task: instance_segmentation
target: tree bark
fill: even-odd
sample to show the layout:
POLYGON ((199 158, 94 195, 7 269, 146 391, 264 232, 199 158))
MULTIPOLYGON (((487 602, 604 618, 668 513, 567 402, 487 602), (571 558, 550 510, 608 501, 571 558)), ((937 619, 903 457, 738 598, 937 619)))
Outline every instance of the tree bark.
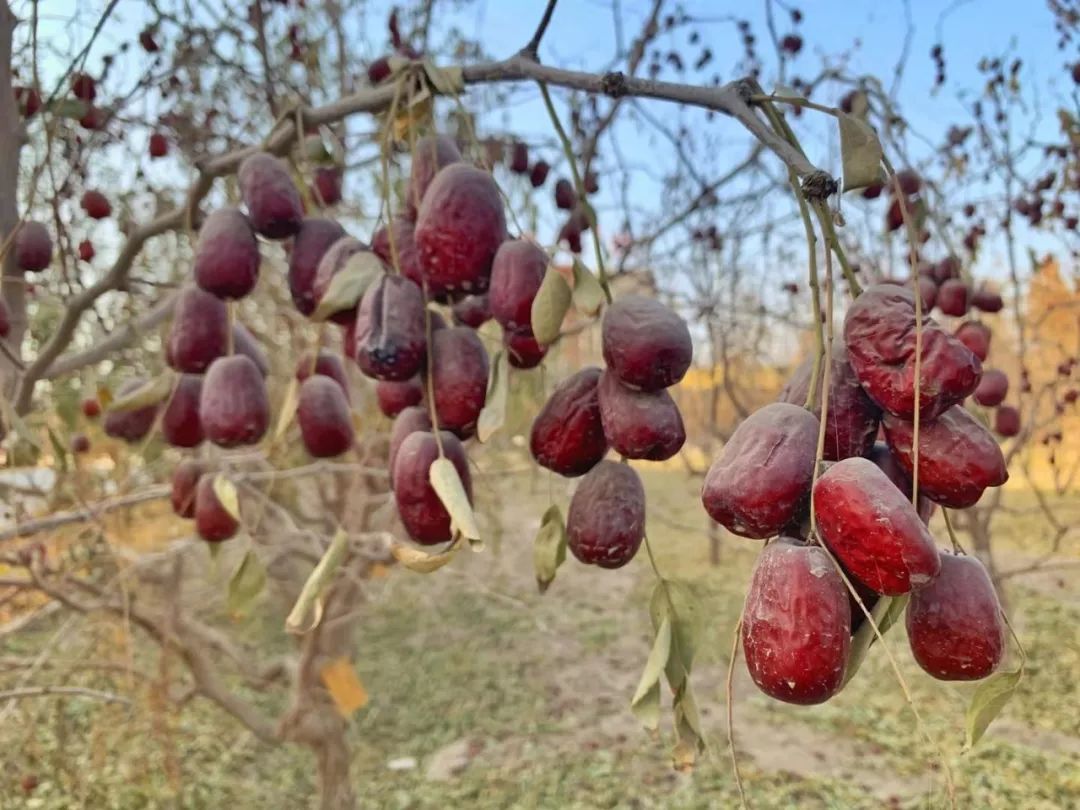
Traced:
POLYGON ((3 339, 7 350, 0 353, 0 394, 10 398, 17 380, 17 368, 10 357, 19 357, 19 350, 27 325, 23 276, 15 261, 15 254, 11 240, 19 221, 18 202, 18 190, 20 155, 24 133, 23 123, 14 96, 11 64, 13 52, 13 35, 17 20, 6 0, 0 0, 0 244, 6 247, 2 267, 3 282, 0 296, 7 307, 11 326, 8 336, 3 339))

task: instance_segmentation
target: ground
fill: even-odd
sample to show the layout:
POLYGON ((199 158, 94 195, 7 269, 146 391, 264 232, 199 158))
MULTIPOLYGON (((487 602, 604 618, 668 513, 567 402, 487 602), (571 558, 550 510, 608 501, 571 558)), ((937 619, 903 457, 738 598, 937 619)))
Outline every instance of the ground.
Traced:
MULTIPOLYGON (((539 474, 477 476, 479 506, 494 537, 483 554, 464 553, 448 567, 427 576, 396 570, 373 583, 357 622, 357 670, 372 700, 352 720, 353 772, 363 808, 722 808, 739 806, 727 748, 723 689, 732 634, 757 547, 755 542, 725 537, 720 566, 711 566, 696 482, 676 471, 646 472, 650 535, 664 575, 694 582, 704 602, 707 630, 692 678, 711 746, 692 776, 677 774, 669 766, 668 725, 658 740, 642 731, 627 707, 652 641, 646 606, 654 578, 644 554, 621 571, 602 571, 568 560, 545 596, 537 594, 531 567, 531 539, 550 496, 566 506, 568 487, 539 474)), ((1006 596, 1030 657, 1029 678, 974 752, 961 754, 965 709, 973 687, 934 682, 910 658, 901 623, 888 640, 925 725, 921 731, 881 650, 876 648, 852 684, 827 705, 809 708, 780 705, 757 692, 740 661, 735 670, 735 741, 751 808, 945 807, 944 763, 951 769, 958 807, 1047 810, 1080 805, 1080 619, 1076 569, 1012 580, 1006 596), (927 742, 924 731, 941 745, 943 757, 927 742)), ((311 761, 302 749, 264 746, 207 704, 194 701, 178 714, 157 709, 150 686, 132 710, 84 701, 41 700, 0 707, 0 750, 18 752, 1 773, 0 807, 56 808, 300 808, 308 806, 313 790, 311 761), (41 782, 26 798, 17 782, 32 767, 41 782)), ((149 682, 162 675, 157 657, 104 624, 70 625, 61 619, 11 643, 0 658, 30 655, 51 639, 60 658, 114 646, 149 668, 149 682)), ((234 630, 264 652, 287 648, 277 607, 267 599, 258 614, 234 630)), ((1033 539, 1013 520, 999 540, 1010 562, 1031 559, 1033 539)), ((276 694, 251 696, 275 707, 276 694)), ((132 685, 118 677, 111 684, 117 692, 132 685)))

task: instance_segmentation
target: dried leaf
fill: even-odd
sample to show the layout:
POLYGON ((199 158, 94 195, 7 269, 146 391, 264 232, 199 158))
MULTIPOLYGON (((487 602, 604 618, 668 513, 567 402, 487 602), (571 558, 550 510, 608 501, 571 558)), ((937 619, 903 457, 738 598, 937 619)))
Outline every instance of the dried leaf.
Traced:
POLYGON ((395 559, 409 570, 420 573, 429 573, 439 569, 444 566, 452 560, 461 546, 460 540, 456 540, 442 552, 435 554, 430 554, 414 547, 396 543, 392 544, 390 550, 395 559))
POLYGON ((119 412, 136 410, 157 405, 165 401, 172 395, 176 382, 176 374, 169 369, 145 383, 133 391, 112 401, 108 409, 112 412, 119 412))
POLYGON ((688 682, 677 692, 674 701, 676 740, 672 753, 672 764, 675 769, 683 773, 691 771, 696 763, 697 756, 705 750, 706 746, 699 713, 693 693, 688 682))
POLYGON ((665 616, 657 630, 655 639, 631 703, 631 709, 647 730, 656 731, 659 727, 660 705, 660 678, 667 664, 671 652, 672 638, 672 625, 670 619, 665 616))
POLYGON ((279 411, 278 418, 273 435, 272 441, 276 442, 285 434, 295 415, 298 405, 300 381, 293 375, 290 380, 285 392, 279 411))
POLYGON ((534 541, 533 555, 534 567, 538 588, 541 594, 545 593, 556 575, 557 570, 566 558, 567 535, 560 509, 557 505, 551 505, 542 516, 540 527, 534 541))
POLYGON ((839 118, 844 185, 844 191, 864 188, 881 181, 882 147, 874 130, 867 122, 853 115, 841 114, 839 118))
POLYGON ((240 513, 238 497, 238 493, 235 485, 229 478, 222 474, 219 474, 214 477, 212 484, 214 493, 224 509, 235 520, 240 521, 240 513))
POLYGON ((433 462, 429 470, 429 479, 433 488, 450 516, 453 528, 470 541, 480 540, 480 534, 469 498, 456 468, 450 460, 441 456, 433 462))
POLYGON ((575 258, 573 264, 573 285, 572 298, 574 306, 583 314, 590 316, 595 316, 603 306, 606 300, 603 289, 598 280, 593 274, 579 259, 575 258))
POLYGON ((266 571, 259 557, 249 549, 230 579, 228 586, 227 604, 229 612, 234 615, 244 614, 263 589, 266 582, 266 571))
POLYGON ((508 395, 509 379, 509 365, 506 352, 498 351, 491 364, 491 370, 485 404, 478 418, 477 427, 477 438, 482 443, 486 442, 505 422, 508 395))
POLYGON ((540 344, 549 345, 559 337, 561 326, 572 299, 572 291, 564 277, 550 266, 532 303, 531 314, 531 324, 534 336, 540 344))
POLYGON ((329 547, 306 581, 296 602, 285 622, 285 628, 287 632, 298 634, 306 633, 318 625, 323 614, 322 593, 329 584, 338 568, 344 559, 348 544, 348 535, 340 528, 335 534, 329 547))
POLYGON ((311 316, 312 320, 323 321, 341 311, 355 308, 368 287, 385 272, 385 267, 377 255, 365 250, 358 252, 348 259, 344 267, 332 277, 325 293, 320 300, 311 316))
POLYGON ((428 79, 437 92, 443 95, 457 95, 465 91, 465 85, 462 68, 457 66, 437 67, 429 60, 425 60, 424 69, 428 79))
POLYGON ((973 694, 966 716, 966 736, 964 750, 970 750, 981 738, 988 727, 1014 695, 1023 678, 1024 671, 1022 665, 1017 671, 996 673, 984 681, 973 694))
POLYGON ((339 713, 343 717, 347 718, 357 710, 368 704, 368 695, 351 662, 345 657, 340 657, 329 662, 320 668, 320 678, 332 698, 339 713))

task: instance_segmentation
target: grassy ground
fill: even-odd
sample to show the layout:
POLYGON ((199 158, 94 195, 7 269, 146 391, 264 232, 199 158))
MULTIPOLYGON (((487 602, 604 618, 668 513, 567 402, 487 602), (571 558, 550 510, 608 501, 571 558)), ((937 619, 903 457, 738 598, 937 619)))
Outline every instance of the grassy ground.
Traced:
MULTIPOLYGON (((653 739, 639 729, 627 706, 649 649, 651 633, 645 607, 654 578, 643 556, 621 572, 598 571, 568 561, 544 598, 533 585, 530 541, 540 515, 552 496, 565 506, 567 489, 540 476, 499 477, 498 489, 480 486, 481 512, 497 517, 503 532, 485 554, 466 554, 433 576, 396 572, 373 583, 358 634, 357 668, 372 700, 352 721, 354 777, 366 808, 725 808, 739 805, 727 753, 723 698, 728 651, 757 544, 727 537, 720 567, 711 567, 695 483, 674 472, 646 473, 651 535, 663 573, 696 583, 709 621, 693 680, 712 748, 691 776, 677 774, 669 768, 669 738, 653 739), (471 752, 468 767, 448 781, 430 781, 426 769, 440 751, 459 742, 471 752), (416 766, 392 769, 389 763, 409 758, 416 766)), ((741 664, 736 668, 735 731, 748 799, 753 808, 945 807, 945 769, 951 771, 958 807, 1057 809, 1080 805, 1080 619, 1075 572, 1013 581, 1007 596, 1031 660, 1030 677, 973 754, 960 753, 964 712, 972 687, 935 683, 912 663, 900 625, 889 642, 924 724, 917 724, 879 648, 848 689, 824 707, 797 708, 771 702, 755 691, 741 664)), ((313 791, 310 760, 301 749, 263 746, 205 703, 194 702, 178 714, 155 705, 153 684, 163 665, 148 647, 129 648, 122 628, 96 622, 65 627, 63 621, 8 645, 0 657, 31 655, 61 631, 54 653, 60 659, 111 650, 136 662, 146 677, 135 710, 83 701, 24 701, 14 705, 1 725, 0 807, 185 808, 304 808, 313 791), (17 786, 22 775, 33 770, 42 782, 28 799, 17 786)), ((268 651, 286 648, 279 615, 268 609, 236 630, 268 651)), ((1030 554, 1031 536, 1015 521, 999 540, 1015 560, 1030 554)), ((106 683, 119 692, 130 686, 122 676, 106 683)), ((277 695, 251 696, 273 708, 277 695)))

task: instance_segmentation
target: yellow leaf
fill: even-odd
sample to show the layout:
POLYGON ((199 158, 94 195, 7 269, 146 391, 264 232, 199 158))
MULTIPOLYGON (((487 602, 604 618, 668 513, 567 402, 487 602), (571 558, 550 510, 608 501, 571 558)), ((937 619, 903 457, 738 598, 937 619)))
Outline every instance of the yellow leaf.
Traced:
POLYGON ((505 422, 507 403, 509 370, 508 359, 505 351, 498 351, 491 365, 490 379, 484 407, 479 416, 477 424, 477 439, 482 443, 486 442, 505 422))
POLYGON ((238 494, 234 483, 224 475, 218 473, 213 480, 213 490, 215 495, 227 513, 236 520, 240 521, 240 512, 238 500, 238 494))
POLYGON ((111 401, 109 410, 114 412, 129 411, 157 405, 171 396, 176 380, 174 373, 170 371, 166 371, 131 392, 111 401))
POLYGON ((439 569, 452 560, 460 546, 460 541, 455 541, 447 549, 437 554, 429 554, 413 547, 395 543, 391 547, 391 552, 395 559, 411 571, 422 573, 429 573, 439 569))
POLYGON ((429 479, 433 488, 449 514, 454 528, 470 541, 480 540, 481 536, 469 498, 456 468, 450 460, 441 456, 433 462, 429 470, 429 479))
POLYGON ((342 657, 325 664, 320 671, 320 678, 333 699, 339 713, 344 717, 348 717, 357 710, 368 704, 368 695, 353 666, 347 658, 342 657))
POLYGON ((301 634, 308 632, 319 624, 323 613, 322 594, 344 559, 348 546, 348 535, 340 528, 334 536, 329 547, 306 581, 298 598, 286 620, 285 627, 287 632, 301 634))
POLYGON ((579 259, 575 258, 573 265, 574 280, 572 295, 574 306, 582 313, 589 316, 594 316, 599 312, 606 300, 603 289, 598 280, 592 273, 579 259))
POLYGON ((279 411, 278 418, 272 439, 275 443, 284 435, 292 421, 298 406, 299 389, 300 381, 293 375, 290 379, 279 411))
POLYGON ((876 133, 868 123, 852 115, 840 114, 839 121, 844 188, 847 191, 866 187, 880 181, 881 177, 882 148, 876 133))

